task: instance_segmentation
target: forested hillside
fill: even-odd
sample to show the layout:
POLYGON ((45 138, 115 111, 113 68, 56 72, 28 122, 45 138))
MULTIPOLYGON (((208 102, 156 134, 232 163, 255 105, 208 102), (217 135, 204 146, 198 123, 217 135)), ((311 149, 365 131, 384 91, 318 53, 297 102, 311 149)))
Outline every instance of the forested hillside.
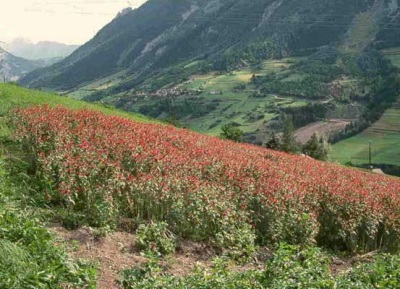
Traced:
MULTIPOLYGON (((334 45, 343 39, 357 15, 364 13, 372 13, 378 43, 380 47, 396 45, 395 41, 388 41, 392 34, 385 31, 397 24, 397 2, 364 0, 348 1, 309 0, 305 1, 275 0, 261 1, 238 0, 240 1, 224 0, 205 1, 201 0, 172 0, 164 1, 150 0, 137 9, 121 13, 92 39, 64 61, 48 69, 38 71, 24 78, 20 83, 34 87, 47 87, 61 90, 72 89, 84 83, 125 70, 124 77, 115 88, 116 92, 127 90, 138 86, 146 79, 168 68, 172 69, 173 74, 182 77, 178 67, 171 68, 180 63, 191 60, 208 60, 191 68, 192 72, 215 69, 220 70, 234 69, 246 62, 272 58, 280 58, 288 55, 309 54, 317 48, 324 45, 334 45)), ((160 88, 155 85, 145 88, 152 89, 160 88)))

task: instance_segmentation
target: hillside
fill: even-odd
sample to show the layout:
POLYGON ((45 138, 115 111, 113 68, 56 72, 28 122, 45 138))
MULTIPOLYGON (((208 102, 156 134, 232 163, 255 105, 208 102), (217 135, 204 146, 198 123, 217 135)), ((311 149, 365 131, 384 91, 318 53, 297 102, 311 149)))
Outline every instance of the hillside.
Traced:
POLYGON ((151 122, 153 120, 141 115, 123 112, 113 108, 97 104, 91 104, 83 101, 75 100, 60 96, 52 93, 48 93, 27 89, 14 84, 0 84, 0 116, 2 116, 9 110, 16 107, 27 107, 37 105, 62 106, 72 109, 88 109, 96 111, 100 111, 106 114, 113 115, 118 115, 130 119, 143 122, 151 122))
POLYGON ((399 179, 356 170, 307 158, 273 151, 247 144, 236 143, 157 123, 144 123, 142 118, 100 106, 7 84, 0 86, 0 148, 0 250, 0 284, 2 288, 63 288, 67 286, 79 288, 180 288, 258 288, 279 289, 284 284, 306 288, 362 288, 385 287, 388 282, 397 288, 395 281, 400 265, 397 223, 400 219, 398 211, 400 183, 399 179))
MULTIPOLYGON (((24 78, 20 83, 33 87, 46 87, 59 90, 69 90, 102 77, 110 76, 121 71, 125 71, 124 76, 115 88, 116 92, 126 91, 141 85, 146 79, 162 73, 163 69, 171 68, 180 63, 192 60, 207 60, 206 64, 199 63, 190 69, 197 72, 210 66, 218 70, 233 69, 242 63, 261 59, 278 58, 294 54, 308 54, 317 48, 326 45, 334 44, 343 39, 354 21, 355 17, 361 13, 371 13, 374 28, 365 32, 373 34, 366 37, 377 36, 383 45, 394 45, 386 42, 384 31, 388 28, 386 16, 396 15, 397 5, 395 1, 338 1, 278 1, 218 0, 214 1, 192 0, 177 0, 160 1, 154 0, 147 2, 137 9, 120 14, 91 40, 81 47, 63 62, 48 69, 39 71, 24 78)), ((346 51, 361 46, 350 44, 344 47, 346 51)), ((388 18, 395 25, 397 18, 388 18)), ((176 67, 174 73, 183 77, 176 67)), ((352 39, 358 43, 367 39, 352 39)))

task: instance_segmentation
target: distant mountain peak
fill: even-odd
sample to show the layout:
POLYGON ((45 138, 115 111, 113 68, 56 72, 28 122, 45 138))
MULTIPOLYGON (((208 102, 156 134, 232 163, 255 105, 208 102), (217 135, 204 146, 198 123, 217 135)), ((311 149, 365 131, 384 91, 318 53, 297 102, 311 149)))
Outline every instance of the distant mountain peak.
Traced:
POLYGON ((62 43, 50 41, 40 41, 34 44, 31 40, 23 38, 17 38, 10 42, 5 44, 4 48, 11 53, 16 56, 21 57, 32 60, 35 60, 51 58, 63 58, 68 56, 75 50, 80 46, 76 45, 69 45, 62 43))

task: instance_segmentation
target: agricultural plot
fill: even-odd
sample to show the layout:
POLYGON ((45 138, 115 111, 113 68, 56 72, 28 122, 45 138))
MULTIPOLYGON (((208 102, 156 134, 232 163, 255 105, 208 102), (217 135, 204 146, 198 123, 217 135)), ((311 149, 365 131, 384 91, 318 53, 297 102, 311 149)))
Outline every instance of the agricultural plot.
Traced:
POLYGON ((167 220, 177 233, 188 238, 212 239, 219 238, 220 246, 245 246, 237 237, 250 236, 249 231, 253 226, 258 239, 268 243, 284 240, 295 243, 308 244, 316 240, 322 245, 333 246, 340 244, 349 250, 371 250, 383 246, 397 246, 395 225, 400 219, 398 211, 393 209, 399 202, 400 183, 397 179, 372 174, 269 150, 250 145, 230 142, 165 125, 144 124, 87 110, 73 111, 62 108, 34 107, 16 111, 12 120, 16 128, 16 139, 34 148, 39 172, 54 189, 45 192, 49 201, 64 199, 70 212, 85 215, 85 222, 97 226, 104 226, 116 221, 121 216, 138 220, 167 220), (377 226, 383 226, 390 231, 389 235, 382 234, 377 226), (226 230, 234 235, 225 236, 226 230), (338 229, 342 234, 334 234, 338 229), (282 229, 279 224, 286 224, 282 229))
POLYGON ((396 102, 392 108, 387 110, 379 121, 375 123, 370 127, 361 133, 355 136, 333 145, 332 154, 332 159, 341 163, 351 162, 355 164, 369 164, 369 142, 371 142, 372 148, 372 163, 381 164, 385 164, 400 165, 400 150, 399 146, 400 140, 400 102, 396 102))
MULTIPOLYGON (((207 75, 195 75, 188 81, 177 87, 188 89, 204 91, 198 96, 204 98, 203 105, 218 101, 219 105, 211 111, 200 117, 194 117, 188 116, 181 121, 191 129, 197 131, 206 133, 212 135, 219 135, 222 125, 229 124, 233 124, 237 126, 246 133, 253 133, 262 127, 267 122, 278 115, 275 113, 271 113, 271 107, 294 107, 307 105, 308 101, 285 96, 271 95, 259 98, 251 96, 257 92, 257 88, 250 83, 253 76, 261 76, 273 73, 286 75, 289 68, 303 58, 300 57, 296 58, 288 58, 280 60, 273 60, 265 61, 256 67, 250 67, 220 75, 211 74, 207 75), (242 89, 238 88, 239 85, 245 85, 242 89)), ((298 74, 292 78, 302 78, 298 74)))

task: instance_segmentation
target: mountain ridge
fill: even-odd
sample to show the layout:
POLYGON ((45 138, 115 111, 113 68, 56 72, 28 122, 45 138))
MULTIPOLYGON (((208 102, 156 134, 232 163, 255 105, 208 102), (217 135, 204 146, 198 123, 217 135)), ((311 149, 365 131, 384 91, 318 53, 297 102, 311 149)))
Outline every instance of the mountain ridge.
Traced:
POLYGON ((224 69, 237 65, 237 60, 230 64, 223 55, 227 53, 235 53, 235 49, 261 42, 264 47, 263 58, 283 57, 298 52, 302 49, 312 49, 338 41, 350 26, 356 14, 375 9, 377 13, 392 15, 394 10, 381 1, 372 1, 358 0, 351 3, 347 1, 314 1, 310 0, 301 2, 283 0, 273 1, 249 1, 245 0, 235 1, 198 1, 182 0, 154 1, 150 0, 138 8, 124 13, 100 30, 97 35, 60 64, 28 76, 21 81, 22 84, 33 87, 46 87, 63 90, 67 90, 80 85, 85 82, 109 75, 123 69, 129 69, 128 76, 138 79, 142 75, 148 76, 158 70, 192 59, 211 59, 215 68, 224 69), (85 75, 79 72, 82 67, 86 67, 85 75), (78 77, 68 79, 78 72, 78 77))
POLYGON ((41 41, 34 43, 24 38, 20 38, 4 44, 2 47, 10 53, 16 56, 31 60, 41 60, 46 59, 57 58, 61 59, 68 56, 75 50, 80 46, 78 45, 70 45, 62 43, 51 41, 41 41))
POLYGON ((7 51, 0 47, 0 75, 1 81, 16 81, 22 76, 33 70, 47 66, 52 64, 60 60, 59 58, 55 58, 38 60, 30 60, 20 57, 15 56, 7 51))

